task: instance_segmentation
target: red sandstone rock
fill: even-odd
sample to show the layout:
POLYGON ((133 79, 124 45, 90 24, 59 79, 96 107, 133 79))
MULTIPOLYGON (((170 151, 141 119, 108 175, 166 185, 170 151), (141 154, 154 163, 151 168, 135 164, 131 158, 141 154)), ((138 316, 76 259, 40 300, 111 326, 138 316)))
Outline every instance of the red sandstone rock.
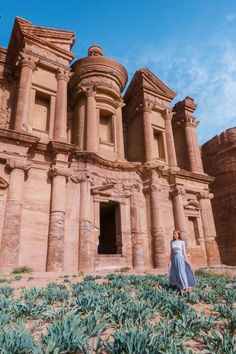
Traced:
POLYGON ((219 248, 221 258, 223 263, 229 265, 236 265, 236 220, 235 216, 236 200, 236 184, 235 180, 236 172, 236 128, 231 128, 214 137, 202 146, 202 157, 205 171, 216 178, 212 184, 212 192, 214 193, 214 197, 212 200, 212 204, 217 234, 216 240, 219 248))

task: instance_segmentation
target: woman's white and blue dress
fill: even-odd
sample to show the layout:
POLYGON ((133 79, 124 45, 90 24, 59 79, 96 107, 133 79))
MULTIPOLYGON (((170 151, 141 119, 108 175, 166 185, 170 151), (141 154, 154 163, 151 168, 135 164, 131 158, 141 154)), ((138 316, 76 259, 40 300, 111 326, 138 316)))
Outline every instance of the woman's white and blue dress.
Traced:
POLYGON ((196 280, 193 272, 191 268, 189 263, 185 260, 184 254, 186 253, 185 246, 185 242, 182 240, 172 240, 170 245, 171 247, 171 260, 169 270, 169 284, 173 286, 177 286, 179 289, 183 289, 191 287, 196 285, 196 280))

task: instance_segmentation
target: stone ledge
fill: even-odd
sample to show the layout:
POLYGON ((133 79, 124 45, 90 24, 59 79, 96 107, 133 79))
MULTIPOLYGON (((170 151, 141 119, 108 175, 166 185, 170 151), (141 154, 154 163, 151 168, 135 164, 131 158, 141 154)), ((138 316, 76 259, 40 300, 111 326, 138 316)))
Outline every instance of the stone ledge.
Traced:
POLYGON ((0 138, 2 141, 2 137, 4 139, 16 140, 23 143, 37 144, 39 141, 41 139, 33 135, 32 134, 15 131, 16 130, 6 129, 0 128, 0 138))

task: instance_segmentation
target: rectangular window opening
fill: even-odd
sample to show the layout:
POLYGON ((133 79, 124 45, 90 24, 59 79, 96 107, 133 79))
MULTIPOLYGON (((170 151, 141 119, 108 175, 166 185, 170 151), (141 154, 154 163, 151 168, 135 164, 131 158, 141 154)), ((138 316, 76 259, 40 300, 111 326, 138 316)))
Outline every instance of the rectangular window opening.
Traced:
POLYGON ((104 110, 100 110, 100 117, 99 132, 100 142, 103 143, 113 144, 114 143, 113 124, 113 114, 109 112, 104 110))
POLYGON ((199 233, 198 222, 197 217, 188 217, 189 231, 191 243, 194 244, 198 245, 200 244, 199 239, 199 233))
POLYGON ((155 157, 160 159, 165 160, 165 152, 164 145, 163 132, 155 130, 154 131, 154 155, 155 157))
POLYGON ((32 123, 33 130, 35 130, 43 132, 48 132, 49 128, 50 108, 50 96, 39 92, 36 92, 36 93, 33 112, 32 123))

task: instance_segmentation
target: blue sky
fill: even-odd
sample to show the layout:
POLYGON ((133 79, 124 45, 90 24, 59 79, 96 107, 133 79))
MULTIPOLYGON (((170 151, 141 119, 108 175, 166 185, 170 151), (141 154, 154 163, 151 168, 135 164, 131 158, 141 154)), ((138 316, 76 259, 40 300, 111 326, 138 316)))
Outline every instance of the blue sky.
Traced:
POLYGON ((103 46, 104 54, 121 62, 126 67, 131 78, 135 71, 142 67, 147 67, 178 94, 174 102, 182 99, 188 95, 194 98, 198 106, 195 116, 200 122, 198 129, 199 142, 203 143, 225 129, 236 126, 236 8, 236 0, 116 0, 71 0, 67 2, 60 0, 42 0, 38 1, 18 0, 0 0, 0 45, 7 46, 15 16, 23 17, 36 25, 72 30, 76 33, 76 42, 72 51, 79 57, 86 55, 88 47, 93 43, 103 46))

